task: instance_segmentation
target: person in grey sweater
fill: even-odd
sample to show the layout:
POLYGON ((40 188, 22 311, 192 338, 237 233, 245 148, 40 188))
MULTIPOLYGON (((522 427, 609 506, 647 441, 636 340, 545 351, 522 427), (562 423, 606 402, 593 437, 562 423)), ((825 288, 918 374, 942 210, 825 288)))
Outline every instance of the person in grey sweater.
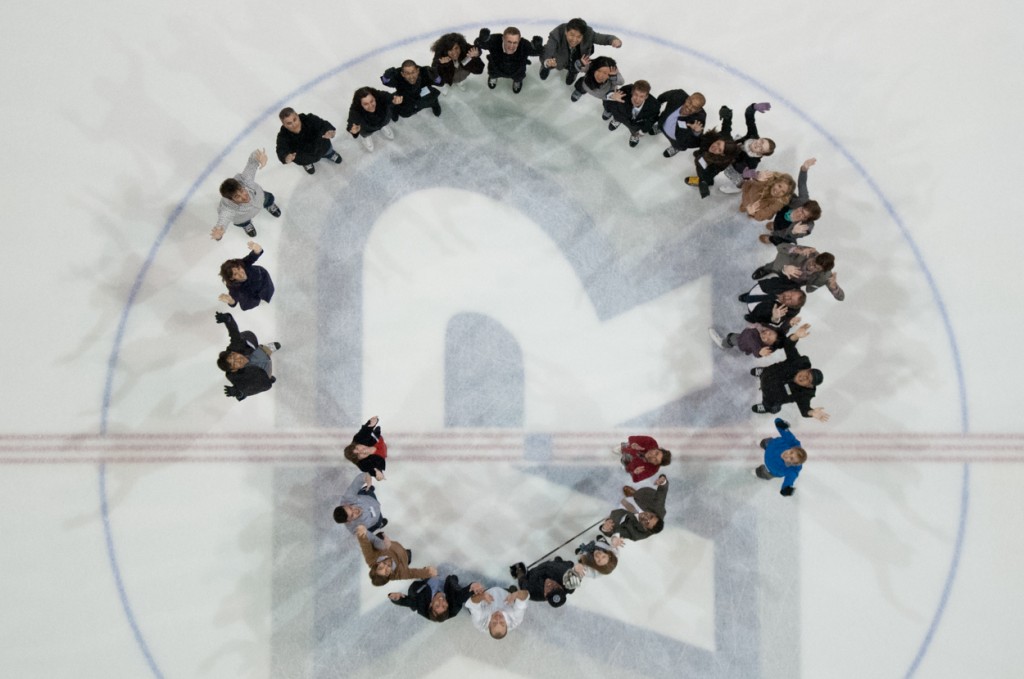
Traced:
POLYGON ((333 512, 333 517, 336 523, 344 524, 351 534, 355 535, 359 526, 364 526, 369 532, 373 533, 382 529, 387 525, 387 519, 383 517, 379 501, 376 497, 374 486, 364 484, 364 475, 360 473, 356 475, 341 498, 338 505, 333 512))
POLYGON ((264 190, 255 180, 256 171, 265 167, 268 157, 263 149, 257 149, 252 152, 243 171, 232 178, 223 181, 220 187, 221 200, 219 204, 217 221, 210 234, 214 240, 221 240, 225 232, 226 225, 233 224, 243 229, 249 237, 255 237, 257 233, 251 220, 264 208, 277 219, 281 214, 273 194, 264 190))

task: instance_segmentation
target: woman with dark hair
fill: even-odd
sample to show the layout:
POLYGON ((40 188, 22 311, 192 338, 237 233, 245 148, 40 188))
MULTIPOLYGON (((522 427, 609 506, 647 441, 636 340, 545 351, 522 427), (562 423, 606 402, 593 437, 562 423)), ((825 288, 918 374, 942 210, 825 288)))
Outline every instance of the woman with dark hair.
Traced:
POLYGON ((720 132, 716 129, 704 131, 700 136, 698 149, 694 151, 696 176, 686 177, 686 183, 691 186, 698 186, 702 200, 710 195, 710 186, 714 184, 714 177, 734 163, 742 151, 741 143, 733 140, 731 134, 732 110, 723 105, 719 111, 722 127, 720 132))
POLYGON ((459 33, 448 33, 443 35, 434 42, 430 48, 434 55, 432 67, 440 76, 444 84, 441 90, 441 95, 446 95, 450 86, 456 85, 461 89, 465 88, 465 80, 472 74, 481 74, 484 69, 484 64, 478 47, 469 45, 464 36, 459 33))
POLYGON ((377 480, 385 480, 383 473, 386 467, 387 445, 382 436, 381 430, 378 425, 379 417, 373 416, 364 424, 353 438, 351 443, 345 447, 343 452, 345 459, 353 463, 367 476, 366 483, 372 484, 371 476, 377 480))
POLYGON ((618 562, 617 555, 618 549, 625 543, 621 537, 612 537, 610 540, 603 535, 599 535, 594 541, 582 544, 576 549, 576 553, 579 557, 577 564, 574 568, 581 577, 603 575, 610 574, 616 567, 618 562))
MULTIPOLYGON (((587 59, 585 63, 586 73, 576 81, 574 90, 571 96, 571 101, 576 102, 585 94, 589 94, 603 101, 610 94, 626 82, 618 70, 616 61, 610 57, 600 56, 593 59, 587 59)), ((606 119, 610 119, 610 113, 606 119)))
POLYGON ((243 259, 233 259, 225 261, 221 266, 219 274, 228 290, 227 294, 222 293, 218 299, 232 307, 239 306, 243 310, 255 308, 261 301, 270 302, 275 290, 270 274, 267 270, 254 264, 264 251, 259 244, 250 240, 248 246, 251 252, 243 259))
POLYGON ((369 87, 361 87, 355 91, 350 106, 347 123, 347 130, 353 138, 357 138, 368 152, 372 152, 374 147, 371 135, 380 130, 384 137, 390 140, 394 138, 394 134, 387 125, 397 118, 392 105, 392 94, 369 87))

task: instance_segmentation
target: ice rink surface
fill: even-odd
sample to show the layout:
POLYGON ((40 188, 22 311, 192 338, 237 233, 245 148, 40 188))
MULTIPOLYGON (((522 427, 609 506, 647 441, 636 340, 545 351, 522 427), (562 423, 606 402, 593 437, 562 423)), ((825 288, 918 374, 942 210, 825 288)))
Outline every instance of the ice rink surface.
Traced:
POLYGON ((1023 240, 1006 209, 1021 178, 1011 148, 1021 96, 1020 9, 1008 3, 841 3, 578 5, 391 2, 386 5, 158 2, 23 5, 5 8, 2 34, 5 148, 4 360, 0 440, 0 677, 825 677, 1020 677, 1024 661, 1019 631, 1024 624, 1021 367, 1012 342, 1024 332, 1013 276, 1023 240), (627 80, 706 93, 711 125, 723 103, 740 113, 750 101, 774 104, 757 123, 780 147, 761 167, 792 172, 811 156, 810 190, 826 212, 807 244, 835 253, 844 302, 817 291, 802 314, 813 331, 799 346, 826 375, 815 402, 833 414, 826 425, 783 410, 811 454, 792 499, 750 475, 772 418, 752 415, 754 359, 721 352, 707 341, 708 325, 738 330, 750 272, 772 257, 731 196, 700 197, 682 182, 693 166, 687 153, 665 160, 661 136, 629 149, 624 129, 609 134, 593 97, 573 104, 558 72, 542 83, 533 65, 520 95, 476 77, 441 100, 444 115, 402 119, 371 154, 342 132, 334 143, 346 160, 310 175, 272 160, 256 179, 277 196, 284 216, 255 219, 277 292, 271 305, 234 314, 241 327, 284 346, 274 358, 275 388, 239 403, 225 398, 215 360, 227 333, 213 322, 221 261, 246 254, 241 232, 211 242, 219 181, 240 171, 253 148, 273 149, 279 109, 288 104, 343 126, 352 92, 408 57, 428 64, 430 43, 442 33, 517 25, 528 38, 574 16, 624 41, 613 55, 627 80), (631 433, 649 433, 674 452, 665 532, 624 549, 616 572, 585 584, 561 609, 531 603, 522 626, 498 643, 474 630, 467 613, 438 626, 386 601, 409 583, 372 588, 355 542, 329 515, 356 470, 339 453, 359 424, 376 413, 391 448, 387 479, 377 485, 391 535, 415 551, 414 562, 492 585, 509 585, 508 564, 537 558, 615 508, 625 477, 609 450, 631 433))

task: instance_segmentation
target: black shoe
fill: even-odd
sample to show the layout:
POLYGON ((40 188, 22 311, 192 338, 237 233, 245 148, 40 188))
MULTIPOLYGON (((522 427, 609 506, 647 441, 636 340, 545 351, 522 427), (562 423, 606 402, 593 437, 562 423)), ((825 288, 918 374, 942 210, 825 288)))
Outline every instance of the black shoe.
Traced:
POLYGON ((771 272, 767 267, 761 266, 756 269, 752 274, 752 279, 756 280, 768 276, 771 272))
POLYGON ((488 88, 492 90, 496 88, 497 84, 497 79, 495 78, 489 78, 487 82, 488 88))
POLYGON ((765 368, 761 367, 755 367, 750 370, 750 374, 757 377, 761 376, 765 368))
POLYGON ((308 174, 312 175, 314 174, 316 170, 314 166, 312 165, 305 165, 304 168, 307 173, 308 174))
POLYGON ((431 107, 431 109, 435 117, 439 117, 441 114, 441 107, 439 103, 435 102, 431 107))
POLYGON ((244 230, 247 236, 252 237, 256 237, 257 233, 253 225, 250 223, 244 226, 244 230))
POLYGON ((612 113, 608 111, 604 111, 602 114, 602 119, 603 121, 607 121, 611 119, 613 114, 612 113))
POLYGON ((331 156, 327 157, 331 160, 336 164, 342 163, 342 157, 338 152, 334 151, 331 156))
POLYGON ((573 85, 575 81, 577 74, 576 70, 575 72, 570 68, 565 78, 565 85, 573 85))
POLYGON ((539 72, 539 76, 541 80, 546 80, 550 73, 550 69, 546 67, 542 66, 539 72))
POLYGON ((629 147, 634 148, 639 144, 640 138, 640 133, 633 133, 629 139, 629 147))
POLYGON ((279 218, 281 215, 281 211, 279 207, 275 204, 272 204, 266 208, 269 213, 276 218, 279 218))
POLYGON ((611 131, 615 131, 621 124, 621 122, 616 120, 612 120, 609 124, 608 126, 608 130, 611 131))
POLYGON ((669 146, 663 153, 663 157, 670 158, 677 154, 678 154, 679 150, 673 146, 669 146))
POLYGON ((379 530, 381 530, 388 525, 388 519, 386 518, 382 518, 380 523, 378 527, 379 530))
POLYGON ((520 81, 513 81, 512 88, 513 93, 518 94, 522 89, 523 81, 519 80, 520 81))
POLYGON ((761 440, 759 444, 761 449, 765 450, 770 441, 769 437, 761 440))
POLYGON ((752 406, 752 412, 760 414, 764 414, 768 412, 763 404, 757 404, 752 406))
POLYGON ((571 95, 571 101, 574 103, 578 101, 583 96, 583 92, 579 90, 574 90, 572 94, 571 95))

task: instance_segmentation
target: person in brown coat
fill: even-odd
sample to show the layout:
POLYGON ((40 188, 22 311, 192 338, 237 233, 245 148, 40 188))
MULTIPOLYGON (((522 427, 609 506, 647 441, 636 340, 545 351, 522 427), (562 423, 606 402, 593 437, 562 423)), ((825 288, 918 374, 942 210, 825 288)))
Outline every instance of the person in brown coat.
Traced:
POLYGON ((742 186, 742 194, 739 209, 753 219, 760 221, 764 221, 773 217, 776 213, 787 205, 796 189, 796 183, 789 174, 767 171, 758 171, 754 177, 745 181, 742 186))
POLYGON ((415 568, 410 567, 411 551, 405 548, 399 543, 388 538, 382 533, 375 535, 370 535, 365 526, 359 526, 355 532, 365 560, 370 569, 369 576, 373 586, 382 586, 392 580, 435 578, 437 571, 435 567, 415 568))

